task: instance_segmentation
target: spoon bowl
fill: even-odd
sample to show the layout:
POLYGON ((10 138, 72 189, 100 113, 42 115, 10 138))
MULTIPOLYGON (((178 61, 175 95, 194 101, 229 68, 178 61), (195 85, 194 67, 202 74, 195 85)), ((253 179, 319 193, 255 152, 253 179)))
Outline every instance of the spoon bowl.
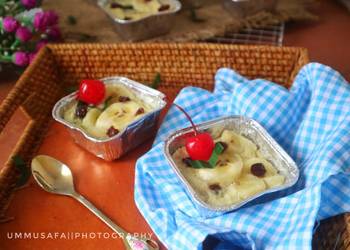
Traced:
POLYGON ((52 157, 44 155, 39 155, 32 160, 31 168, 32 172, 34 178, 41 187, 48 192, 72 196, 75 192, 73 178, 71 171, 66 165, 52 157))
POLYGON ((134 236, 123 229, 116 224, 83 196, 75 191, 73 177, 72 173, 68 166, 54 158, 44 155, 38 155, 32 161, 31 168, 34 178, 43 189, 51 193, 71 196, 80 202, 104 222, 113 230, 118 233, 118 235, 122 237, 126 249, 137 250, 141 249, 146 250, 158 250, 159 248, 157 242, 151 239, 146 239, 136 236, 134 236))

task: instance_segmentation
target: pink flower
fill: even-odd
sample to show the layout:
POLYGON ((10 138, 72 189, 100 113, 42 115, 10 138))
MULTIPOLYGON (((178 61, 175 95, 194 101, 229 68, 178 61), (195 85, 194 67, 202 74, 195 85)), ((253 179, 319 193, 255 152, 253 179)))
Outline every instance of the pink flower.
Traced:
POLYGON ((3 29, 7 32, 12 32, 16 31, 19 25, 18 21, 14 18, 10 16, 4 18, 2 23, 3 29))
POLYGON ((52 27, 47 30, 47 34, 50 40, 56 41, 60 40, 62 36, 61 37, 61 33, 60 30, 58 26, 54 26, 52 27))
POLYGON ((48 41, 46 40, 40 40, 36 45, 35 51, 38 51, 48 43, 48 41))
POLYGON ((19 51, 17 52, 15 52, 12 57, 12 61, 15 62, 13 63, 19 66, 27 66, 29 62, 29 57, 25 52, 19 51))
POLYGON ((44 31, 50 26, 52 26, 58 23, 58 17, 56 13, 52 11, 48 11, 46 12, 38 12, 35 14, 33 24, 36 30, 40 31, 44 31))
POLYGON ((34 59, 35 59, 36 53, 34 52, 30 53, 28 55, 29 60, 29 64, 31 64, 34 59))
POLYGON ((37 1, 35 0, 21 0, 21 4, 27 9, 31 9, 35 7, 37 5, 37 1))
POLYGON ((26 42, 30 40, 32 37, 32 32, 26 27, 22 26, 17 29, 16 34, 17 39, 18 39, 22 42, 26 42))
POLYGON ((54 11, 48 10, 50 11, 45 12, 45 13, 47 20, 48 25, 51 26, 58 24, 59 17, 58 16, 54 11))
POLYGON ((48 25, 47 20, 47 18, 44 12, 37 12, 34 17, 33 26, 34 24, 35 29, 41 31, 45 31, 48 25))

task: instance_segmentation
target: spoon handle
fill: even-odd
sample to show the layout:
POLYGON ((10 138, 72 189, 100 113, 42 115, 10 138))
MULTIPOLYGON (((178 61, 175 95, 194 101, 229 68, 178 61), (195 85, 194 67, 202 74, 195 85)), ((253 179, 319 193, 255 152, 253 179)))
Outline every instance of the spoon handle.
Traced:
POLYGON ((117 225, 97 208, 83 196, 77 193, 73 193, 72 196, 73 197, 80 202, 86 207, 94 214, 104 222, 123 239, 126 249, 137 250, 159 250, 159 247, 157 242, 151 239, 143 239, 139 237, 135 236, 133 236, 127 232, 117 225))
POLYGON ((81 195, 77 193, 74 193, 72 196, 80 202, 86 207, 94 214, 104 222, 114 231, 119 235, 123 237, 127 234, 127 232, 117 225, 109 218, 103 213, 98 209, 89 201, 84 197, 81 195))

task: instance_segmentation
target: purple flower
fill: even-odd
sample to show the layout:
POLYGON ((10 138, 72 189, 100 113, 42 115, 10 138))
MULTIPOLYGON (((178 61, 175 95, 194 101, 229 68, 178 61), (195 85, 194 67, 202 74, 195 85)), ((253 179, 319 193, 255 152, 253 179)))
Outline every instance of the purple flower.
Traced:
POLYGON ((44 31, 50 26, 52 26, 58 23, 58 17, 56 13, 52 11, 48 11, 46 12, 38 12, 35 14, 33 24, 36 30, 43 31, 44 31))
POLYGON ((21 0, 21 4, 27 9, 31 9, 35 7, 37 5, 37 1, 35 0, 21 0))
POLYGON ((36 45, 35 51, 38 51, 48 43, 48 41, 46 40, 40 40, 36 45))
POLYGON ((26 27, 22 26, 17 29, 16 34, 17 39, 18 39, 22 42, 26 42, 30 40, 32 37, 32 32, 26 27))
POLYGON ((4 18, 2 23, 3 27, 3 29, 7 32, 12 32, 16 31, 19 25, 18 21, 14 18, 10 16, 4 18))
POLYGON ((12 59, 14 63, 15 64, 19 66, 27 66, 29 62, 29 58, 27 54, 27 53, 20 51, 13 53, 12 59))
POLYGON ((61 39, 61 34, 60 30, 58 26, 54 26, 52 27, 47 30, 47 34, 50 40, 57 41, 61 39))

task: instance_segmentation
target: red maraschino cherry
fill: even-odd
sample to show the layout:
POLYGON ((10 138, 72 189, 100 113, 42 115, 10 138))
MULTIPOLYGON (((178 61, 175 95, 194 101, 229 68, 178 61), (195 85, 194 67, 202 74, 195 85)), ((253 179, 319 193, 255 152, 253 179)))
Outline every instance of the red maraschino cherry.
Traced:
POLYGON ((213 150, 215 146, 214 142, 210 134, 206 132, 198 132, 198 131, 190 116, 188 114, 183 108, 178 105, 174 103, 174 105, 182 111, 190 122, 193 128, 194 132, 194 136, 187 137, 186 140, 186 145, 185 143, 186 150, 192 160, 197 160, 208 161, 210 158, 212 154, 213 150))
POLYGON ((89 104, 96 105, 100 104, 104 99, 105 95, 105 86, 103 82, 98 80, 95 80, 85 79, 81 81, 79 88, 78 95, 78 99, 84 102, 89 104))

